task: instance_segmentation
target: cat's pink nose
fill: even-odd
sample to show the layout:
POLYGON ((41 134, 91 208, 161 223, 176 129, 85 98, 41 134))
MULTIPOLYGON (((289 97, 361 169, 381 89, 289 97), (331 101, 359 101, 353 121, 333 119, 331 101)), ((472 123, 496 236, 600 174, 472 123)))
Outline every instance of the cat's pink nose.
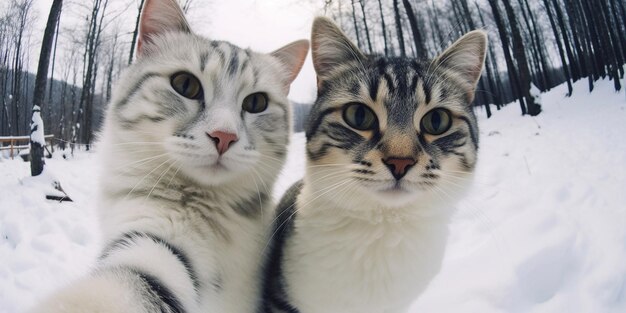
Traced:
POLYGON ((216 146, 219 155, 221 155, 227 151, 232 143, 237 142, 238 138, 236 134, 219 131, 215 131, 211 133, 207 133, 208 137, 213 140, 216 146))
POLYGON ((388 158, 383 160, 384 164, 387 166, 396 180, 400 180, 417 161, 412 158, 388 158))

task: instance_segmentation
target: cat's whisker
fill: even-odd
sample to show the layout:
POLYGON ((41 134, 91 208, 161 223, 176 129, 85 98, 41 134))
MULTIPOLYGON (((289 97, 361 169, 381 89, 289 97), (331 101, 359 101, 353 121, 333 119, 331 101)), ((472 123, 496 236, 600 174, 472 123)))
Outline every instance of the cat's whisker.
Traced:
POLYGON ((162 166, 170 162, 170 160, 166 160, 163 162, 141 178, 126 195, 123 199, 126 200, 135 190, 143 181, 158 169, 162 166))
POLYGON ((454 175, 458 177, 466 177, 470 178, 473 177, 474 179, 485 180, 489 180, 491 177, 485 174, 475 173, 464 171, 458 171, 447 169, 441 169, 440 172, 445 173, 449 175, 454 175))
POLYGON ((343 186, 341 192, 339 192, 339 197, 335 202, 340 204, 349 196, 350 192, 358 187, 359 183, 358 181, 354 180, 353 180, 348 184, 343 186))
MULTIPOLYGON (((470 200, 466 199, 462 202, 466 203, 466 206, 470 209, 469 213, 474 217, 484 222, 488 228, 491 238, 500 246, 501 243, 494 231, 496 229, 496 225, 494 221, 481 210, 473 203, 470 200)), ((434 186, 438 192, 445 194, 448 198, 452 198, 444 189, 440 187, 434 186)))
MULTIPOLYGON (((270 236, 266 245, 263 251, 262 255, 264 255, 267 249, 273 240, 278 231, 299 211, 303 208, 307 207, 311 203, 315 200, 329 192, 333 190, 333 188, 337 187, 350 181, 346 179, 313 193, 318 195, 304 204, 300 207, 297 207, 283 222, 276 226, 274 231, 270 236), (324 191, 323 194, 319 192, 324 191)), ((285 213, 290 209, 296 205, 295 201, 292 205, 285 209, 279 214, 275 217, 272 223, 273 224, 285 213)))
POLYGON ((140 150, 112 150, 114 153, 124 157, 128 157, 133 158, 139 157, 143 155, 154 155, 166 153, 161 149, 142 149, 140 150))
POLYGON ((112 151, 120 153, 132 152, 151 151, 162 151, 164 150, 160 147, 152 146, 130 146, 126 147, 115 147, 111 148, 112 151))
POLYGON ((173 166, 175 166, 178 161, 174 161, 176 162, 172 162, 161 174, 158 178, 153 186, 145 198, 145 200, 148 200, 151 195, 161 180, 169 171, 173 166))
POLYGON ((113 171, 118 171, 136 165, 143 165, 144 163, 148 163, 156 159, 161 158, 167 155, 167 153, 163 153, 158 155, 145 158, 140 160, 125 164, 122 165, 113 169, 113 171))
POLYGON ((158 155, 149 157, 136 161, 130 163, 124 164, 113 169, 113 172, 120 172, 124 173, 130 171, 138 169, 142 166, 157 160, 161 158, 165 157, 165 154, 160 154, 162 155, 158 155))
MULTIPOLYGON (((257 192, 258 198, 258 205, 261 212, 261 216, 262 220, 265 220, 264 216, 262 200, 261 193, 258 185, 256 181, 256 176, 258 175, 254 169, 253 168, 251 172, 255 175, 252 176, 255 187, 257 192)), ((262 180, 259 176, 259 181, 260 179, 262 183, 262 180)))
MULTIPOLYGON (((314 191, 312 195, 322 193, 327 190, 331 189, 337 185, 342 184, 340 183, 347 180, 343 180, 339 182, 338 182, 320 189, 321 190, 314 191)), ((273 223, 277 221, 287 210, 288 209, 292 208, 295 204, 294 202, 294 204, 287 208, 282 212, 275 217, 273 221, 273 223)))
POLYGON ((282 164, 286 161, 285 160, 272 157, 266 154, 263 154, 260 158, 268 161, 272 161, 277 163, 282 164))
POLYGON ((270 189, 262 178, 261 172, 260 174, 257 170, 257 169, 252 168, 253 173, 258 177, 264 188, 265 192, 267 195, 271 195, 270 189))
POLYGON ((456 175, 451 173, 447 173, 444 171, 438 171, 440 172, 436 172, 435 175, 439 175, 439 176, 448 178, 452 178, 459 181, 471 181, 475 180, 471 177, 463 176, 456 175))
POLYGON ((492 185, 487 182, 479 180, 480 179, 474 179, 471 177, 456 176, 451 174, 439 173, 437 174, 441 176, 441 178, 450 179, 456 182, 461 183, 466 183, 475 185, 483 187, 493 187, 492 185))
POLYGON ((132 146, 151 145, 161 145, 164 143, 155 141, 156 142, 127 142, 111 144, 114 146, 124 146, 128 145, 132 146))
POLYGON ((307 165, 305 168, 309 169, 323 167, 344 167, 347 165, 345 164, 321 164, 317 165, 307 165))
MULTIPOLYGON (((449 184, 455 187, 462 189, 466 187, 466 185, 460 183, 465 182, 463 181, 459 182, 458 180, 454 181, 449 179, 452 177, 440 176, 440 180, 449 184)), ((470 182, 472 181, 468 181, 466 182, 470 182)), ((437 184, 432 184, 435 185, 437 184)))
POLYGON ((343 176, 347 173, 343 172, 338 172, 333 169, 329 169, 320 171, 321 173, 317 174, 319 175, 323 173, 329 172, 331 173, 320 177, 315 175, 311 175, 312 177, 311 176, 312 180, 307 181, 312 184, 316 184, 322 182, 333 179, 337 177, 343 176))
POLYGON ((176 177, 180 169, 183 165, 181 161, 180 163, 181 163, 177 168, 172 176, 168 182, 168 183, 165 188, 166 189, 168 189, 173 181, 176 177))

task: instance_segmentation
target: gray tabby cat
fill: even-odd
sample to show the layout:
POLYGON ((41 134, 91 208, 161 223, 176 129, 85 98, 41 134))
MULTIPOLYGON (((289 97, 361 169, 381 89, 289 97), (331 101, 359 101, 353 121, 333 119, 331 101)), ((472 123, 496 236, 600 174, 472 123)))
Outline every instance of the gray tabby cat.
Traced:
POLYGON ((448 233, 448 222, 456 202, 470 183, 477 157, 478 141, 477 123, 471 105, 484 62, 487 40, 485 33, 476 30, 465 35, 434 60, 429 62, 405 58, 366 56, 327 18, 317 18, 313 24, 312 37, 313 61, 318 80, 318 98, 312 109, 306 130, 307 169, 303 180, 293 185, 278 205, 274 244, 266 270, 263 312, 335 313, 406 312, 411 303, 424 290, 440 268, 448 233))
POLYGON ((270 190, 284 162, 290 129, 290 107, 286 97, 291 83, 298 73, 308 52, 308 40, 297 41, 270 54, 261 54, 224 42, 208 40, 192 33, 176 0, 147 0, 142 13, 137 62, 128 69, 118 84, 109 107, 99 149, 102 159, 100 183, 99 215, 106 245, 95 270, 87 277, 58 292, 37 307, 34 312, 221 312, 254 312, 259 305, 262 257, 274 210, 270 190))

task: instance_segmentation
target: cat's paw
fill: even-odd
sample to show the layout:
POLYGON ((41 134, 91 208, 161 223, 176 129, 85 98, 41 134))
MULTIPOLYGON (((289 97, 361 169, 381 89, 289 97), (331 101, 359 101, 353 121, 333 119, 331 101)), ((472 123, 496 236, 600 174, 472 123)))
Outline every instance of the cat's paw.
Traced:
POLYGON ((91 276, 74 283, 69 286, 54 293, 50 296, 27 312, 30 313, 149 313, 142 304, 141 298, 134 290, 132 281, 110 275, 99 275, 97 276, 91 276))

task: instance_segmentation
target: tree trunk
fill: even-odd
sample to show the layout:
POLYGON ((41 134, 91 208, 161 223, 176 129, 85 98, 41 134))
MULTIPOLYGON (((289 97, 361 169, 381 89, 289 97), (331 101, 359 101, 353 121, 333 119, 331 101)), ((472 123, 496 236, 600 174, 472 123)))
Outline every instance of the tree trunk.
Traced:
POLYGON ((351 0, 352 10, 352 14, 354 25, 355 32, 357 41, 357 47, 359 47, 359 49, 362 49, 361 39, 360 38, 360 34, 357 21, 354 3, 355 0, 351 0))
POLYGON ((573 89, 571 81, 571 76, 568 63, 566 59, 565 53, 560 38, 559 31, 558 31, 554 16, 552 12, 551 7, 548 0, 543 0, 544 5, 546 9, 555 39, 561 60, 563 72, 564 72, 567 84, 568 92, 567 97, 571 96, 573 89))
POLYGON ((424 59, 427 57, 426 50, 424 46, 424 41, 417 22, 417 19, 411 5, 408 0, 402 0, 412 32, 415 47, 415 51, 416 57, 420 59, 424 59))
POLYGON ((359 0, 360 5, 363 17, 363 20, 366 37, 368 45, 369 53, 372 54, 373 52, 373 50, 369 32, 369 28, 367 22, 367 18, 364 6, 364 2, 363 0, 359 0))
POLYGON ((594 80, 596 80, 600 77, 606 77, 605 64, 606 64, 602 52, 602 45, 600 39, 601 34, 598 31, 596 18, 593 14, 594 10, 588 0, 582 0, 581 3, 583 10, 587 20, 587 26, 589 30, 589 37, 591 41, 591 46, 590 51, 593 51, 593 55, 594 61, 596 65, 596 73, 594 73, 594 80))
POLYGON ((405 47, 404 40, 402 25, 399 11, 398 0, 393 0, 395 22, 396 26, 397 35, 401 56, 404 57, 406 56, 406 51, 405 47))
POLYGON ((50 12, 44 33, 35 84, 33 99, 32 119, 31 126, 30 141, 31 147, 30 151, 31 157, 31 176, 38 176, 44 169, 43 148, 45 144, 44 133, 44 126, 40 114, 40 109, 43 105, 43 100, 45 96, 46 85, 47 79, 47 75, 54 36, 54 32, 62 9, 62 0, 54 0, 50 12))
POLYGON ((523 19, 531 45, 529 50, 531 65, 531 74, 540 82, 540 86, 543 87, 545 84, 543 80, 541 65, 539 54, 538 47, 531 24, 530 17, 530 12, 527 12, 524 5, 525 0, 517 0, 523 19))
POLYGON ((429 17, 431 21, 432 26, 431 27, 434 34, 433 36, 433 40, 435 44, 436 49, 435 53, 438 54, 443 51, 445 43, 446 43, 444 38, 442 29, 436 19, 440 12, 435 5, 434 0, 432 0, 428 10, 429 17), (436 40, 434 39, 436 35, 436 40))
POLYGON ((507 71, 511 87, 514 92, 516 98, 518 98, 520 102, 520 107, 522 111, 522 116, 528 113, 522 93, 522 88, 516 67, 512 57, 509 45, 509 39, 508 35, 509 33, 506 27, 498 5, 497 0, 488 0, 497 26, 507 66, 507 71))
POLYGON ((140 4, 139 5, 138 12, 135 25, 135 28, 133 32, 133 35, 131 43, 130 52, 128 63, 130 65, 132 62, 133 58, 138 34, 141 15, 142 10, 145 0, 141 0, 140 4))
POLYGON ((528 12, 529 17, 532 24, 532 31, 534 34, 535 42, 537 49, 539 59, 539 63, 541 66, 541 70, 542 80, 544 83, 543 90, 547 90, 551 89, 552 85, 548 72, 550 68, 547 63, 547 52, 545 51, 545 47, 542 43, 543 34, 537 27, 537 21, 534 14, 529 5, 527 0, 523 0, 526 8, 528 12))
POLYGON ((99 41, 106 9, 108 5, 108 0, 96 0, 93 7, 90 24, 90 30, 88 34, 88 38, 86 50, 86 71, 84 75, 84 81, 82 89, 79 107, 79 115, 77 120, 81 122, 79 134, 88 151, 91 138, 91 125, 93 100, 93 88, 95 83, 94 78, 97 70, 96 57, 97 57, 99 41))
POLYGON ((567 28, 565 24, 562 11, 558 0, 552 0, 556 16, 563 40, 563 44, 568 57, 569 63, 569 67, 571 72, 572 78, 574 82, 580 79, 580 73, 578 65, 579 63, 576 58, 573 52, 568 33, 567 28))
POLYGON ((595 13, 599 15, 598 21, 600 21, 600 27, 602 34, 603 48, 606 62, 609 69, 609 73, 614 82, 614 86, 616 91, 622 90, 621 89, 620 77, 618 68, 620 68, 623 63, 621 60, 619 51, 617 51, 617 47, 618 42, 611 25, 610 13, 606 7, 606 3, 601 3, 599 9, 595 13))
POLYGON ((573 45, 576 52, 577 58, 577 65, 580 72, 580 76, 583 77, 588 75, 588 70, 586 62, 586 56, 583 50, 583 44, 581 43, 579 29, 581 22, 579 18, 577 10, 575 10, 569 0, 565 0, 564 2, 570 26, 573 41, 573 45))
POLYGON ((384 17, 382 4, 381 0, 378 0, 381 22, 382 30, 384 45, 384 52, 385 56, 389 56, 390 54, 390 50, 388 44, 387 33, 385 21, 384 17))
POLYGON ((55 27, 54 40, 54 46, 52 52, 52 64, 50 72, 51 72, 50 79, 50 85, 49 90, 48 101, 49 105, 45 106, 47 112, 47 116, 46 125, 52 125, 52 115, 54 108, 53 103, 53 99, 54 93, 53 95, 54 81, 54 74, 56 59, 57 46, 58 42, 58 37, 60 21, 60 16, 57 22, 55 27))
POLYGON ((510 24, 513 41, 513 51, 518 67, 519 80, 520 82, 522 95, 526 100, 526 104, 528 112, 531 116, 537 116, 541 111, 541 106, 535 102, 534 97, 530 94, 531 82, 530 72, 528 66, 528 60, 525 52, 524 45, 518 22, 516 18, 516 14, 508 0, 502 0, 510 24))

